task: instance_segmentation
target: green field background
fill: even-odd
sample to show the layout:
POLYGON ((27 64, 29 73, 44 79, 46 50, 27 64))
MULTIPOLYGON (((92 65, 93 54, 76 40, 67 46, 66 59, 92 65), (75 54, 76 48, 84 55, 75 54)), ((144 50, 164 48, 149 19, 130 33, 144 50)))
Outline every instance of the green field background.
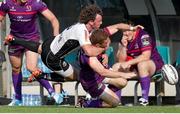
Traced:
POLYGON ((180 106, 146 106, 147 107, 137 106, 128 107, 126 106, 121 106, 114 108, 75 108, 72 106, 39 106, 25 107, 21 106, 15 107, 1 106, 0 109, 0 113, 180 113, 180 106))

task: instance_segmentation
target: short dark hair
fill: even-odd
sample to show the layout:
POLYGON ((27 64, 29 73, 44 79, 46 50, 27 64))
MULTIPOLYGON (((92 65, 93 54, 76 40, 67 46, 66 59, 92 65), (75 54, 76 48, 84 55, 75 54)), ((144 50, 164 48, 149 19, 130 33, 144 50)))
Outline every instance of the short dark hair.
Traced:
POLYGON ((106 41, 109 36, 108 34, 101 29, 96 29, 98 30, 94 30, 90 36, 90 40, 93 45, 97 44, 99 44, 97 43, 102 44, 105 39, 106 41))
POLYGON ((89 5, 82 9, 79 16, 79 22, 82 23, 86 24, 89 22, 87 21, 94 20, 95 20, 97 14, 101 15, 102 17, 103 13, 102 11, 97 5, 93 4, 94 5, 89 5))

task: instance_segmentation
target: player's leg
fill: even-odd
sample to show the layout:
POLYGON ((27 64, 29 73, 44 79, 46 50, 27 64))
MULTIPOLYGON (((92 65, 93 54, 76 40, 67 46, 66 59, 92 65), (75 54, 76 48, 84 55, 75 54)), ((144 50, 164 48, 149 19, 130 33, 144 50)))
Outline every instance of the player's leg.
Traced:
POLYGON ((63 59, 61 59, 59 64, 61 69, 62 70, 58 70, 54 71, 55 73, 59 74, 59 75, 64 77, 65 79, 65 81, 77 81, 78 80, 78 76, 79 72, 78 74, 78 69, 73 68, 73 66, 63 59))
POLYGON ((8 51, 10 63, 12 67, 12 80, 14 88, 15 95, 15 99, 13 99, 13 101, 8 105, 10 106, 14 106, 14 105, 18 106, 22 105, 22 87, 21 89, 22 84, 21 86, 22 80, 22 75, 21 70, 22 62, 21 64, 22 58, 22 53, 23 52, 19 51, 19 47, 17 46, 9 46, 9 50, 8 51))
MULTIPOLYGON (((40 69, 37 67, 38 58, 38 54, 31 51, 26 51, 26 65, 28 70, 32 72, 34 72, 38 70, 40 69)), ((60 104, 63 100, 63 96, 61 94, 57 95, 54 90, 53 88, 48 81, 43 79, 38 79, 37 77, 37 81, 45 88, 46 88, 46 89, 51 96, 55 99, 56 103, 60 104)))
POLYGON ((115 91, 115 93, 119 98, 120 101, 121 99, 121 89, 125 87, 127 84, 127 80, 123 78, 106 78, 102 81, 104 82, 102 83, 109 84, 108 86, 114 93, 115 91))
POLYGON ((119 96, 118 98, 117 94, 107 87, 106 87, 103 93, 100 95, 100 99, 102 99, 103 100, 102 105, 102 107, 108 107, 106 108, 111 107, 117 107, 119 105, 120 101, 119 96))
POLYGON ((140 104, 145 105, 149 104, 148 103, 148 99, 150 86, 150 81, 151 81, 150 77, 154 74, 156 70, 156 66, 154 62, 151 60, 147 60, 149 61, 145 61, 141 62, 137 65, 138 69, 139 77, 140 77, 139 79, 142 90, 142 98, 139 99, 140 103, 140 104))
POLYGON ((86 91, 93 97, 92 99, 83 101, 82 103, 80 100, 82 107, 88 108, 92 107, 97 108, 104 107, 108 108, 109 107, 115 107, 119 105, 119 98, 113 91, 103 84, 101 83, 97 83, 97 85, 95 85, 87 91, 88 90, 84 90, 86 91))

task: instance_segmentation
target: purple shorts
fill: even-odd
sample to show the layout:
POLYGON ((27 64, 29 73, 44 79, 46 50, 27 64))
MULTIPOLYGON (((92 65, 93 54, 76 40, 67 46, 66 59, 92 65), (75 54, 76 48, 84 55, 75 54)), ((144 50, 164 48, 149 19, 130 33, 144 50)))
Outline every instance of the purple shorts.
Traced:
MULTIPOLYGON (((8 48, 8 54, 11 56, 19 56, 21 55, 26 51, 28 50, 22 46, 18 45, 9 45, 8 48)), ((32 41, 39 42, 40 38, 38 37, 36 38, 34 38, 29 41, 32 41)))
POLYGON ((104 91, 106 87, 105 84, 101 83, 97 83, 97 84, 93 86, 90 88, 88 88, 90 89, 86 91, 94 98, 99 97, 104 91))
POLYGON ((86 74, 85 72, 80 72, 80 81, 82 86, 84 90, 90 94, 93 98, 99 97, 103 92, 106 86, 102 82, 105 78, 96 73, 95 73, 91 75, 90 73, 86 74))
POLYGON ((155 60, 153 60, 155 64, 156 68, 156 72, 160 70, 161 70, 161 69, 164 64, 164 61, 163 63, 162 59, 157 60, 156 58, 155 60))

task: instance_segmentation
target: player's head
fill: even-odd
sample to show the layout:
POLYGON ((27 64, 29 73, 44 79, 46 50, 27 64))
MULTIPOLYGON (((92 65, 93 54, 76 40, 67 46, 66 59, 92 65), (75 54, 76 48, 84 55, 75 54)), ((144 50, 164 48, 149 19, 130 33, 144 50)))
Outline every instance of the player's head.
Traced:
POLYGON ((94 30, 91 35, 90 38, 90 42, 91 40, 92 45, 94 45, 98 47, 104 48, 108 48, 110 43, 109 35, 101 29, 96 29, 98 30, 94 30))
POLYGON ((80 23, 89 24, 89 27, 90 25, 92 29, 98 29, 102 23, 102 15, 103 15, 102 11, 97 5, 93 4, 94 5, 89 5, 83 8, 80 13, 79 17, 79 21, 80 23))
POLYGON ((123 34, 123 39, 128 40, 126 41, 131 42, 133 40, 135 32, 134 31, 126 30, 128 31, 124 31, 123 34))
MULTIPOLYGON (((123 33, 123 38, 127 40, 129 42, 131 42, 133 39, 135 35, 136 31, 137 30, 124 30, 123 33)), ((128 21, 123 22, 131 26, 134 26, 134 23, 132 21, 128 20, 128 21)))
POLYGON ((20 0, 21 3, 25 3, 29 0, 20 0))

